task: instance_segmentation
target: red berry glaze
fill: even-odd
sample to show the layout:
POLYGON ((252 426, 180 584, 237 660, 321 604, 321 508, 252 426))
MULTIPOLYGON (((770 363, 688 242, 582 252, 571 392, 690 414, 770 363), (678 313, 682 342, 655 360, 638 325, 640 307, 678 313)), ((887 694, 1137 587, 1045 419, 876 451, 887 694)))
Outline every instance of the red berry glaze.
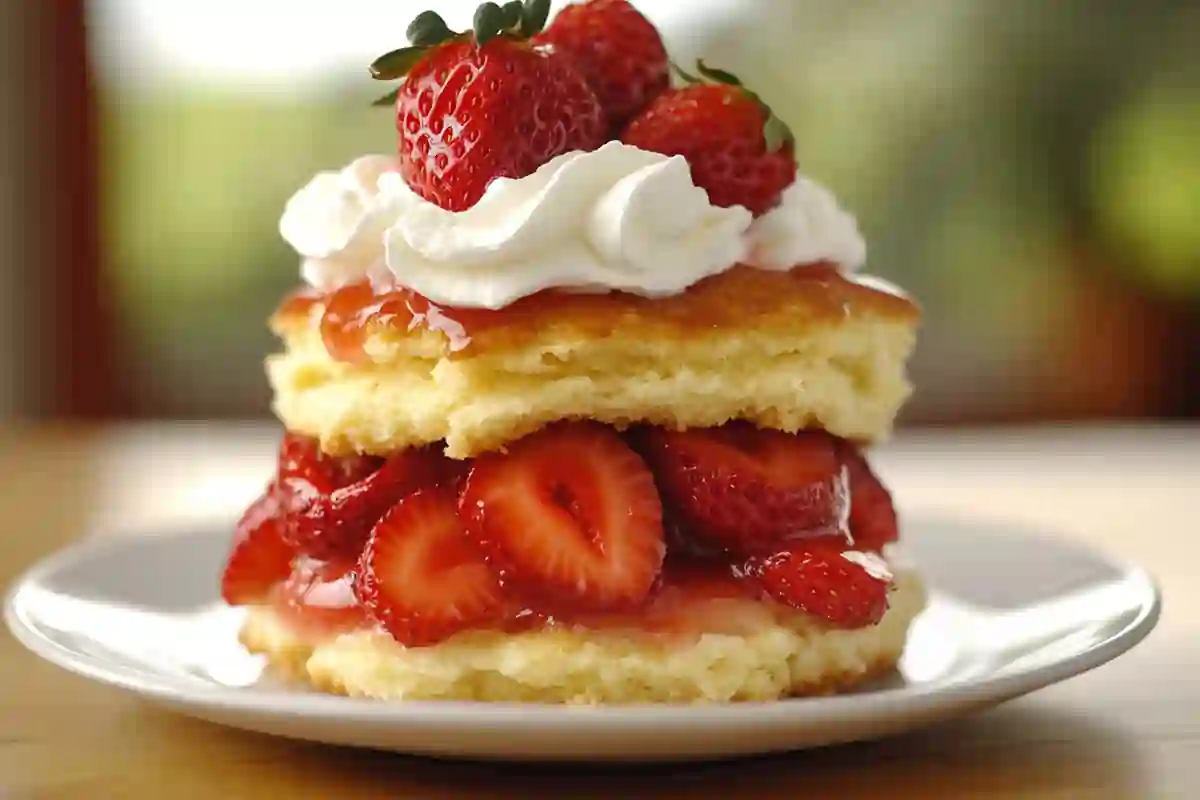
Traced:
POLYGON ((285 537, 300 552, 318 559, 326 559, 341 555, 355 555, 361 551, 374 525, 401 499, 420 488, 452 483, 456 475, 451 467, 453 463, 433 447, 405 450, 390 458, 376 471, 354 483, 340 487, 328 494, 317 496, 290 518, 285 537))
POLYGON ((272 486, 246 511, 237 524, 233 543, 222 575, 221 586, 222 597, 229 605, 251 605, 266 602, 275 587, 288 578, 295 552, 282 538, 283 510, 278 490, 272 486))
POLYGON ((514 631, 559 625, 640 630, 652 634, 689 636, 706 630, 749 631, 775 620, 779 605, 752 602, 765 597, 822 618, 836 628, 856 628, 876 623, 887 609, 886 563, 862 564, 867 555, 844 557, 848 550, 875 552, 898 536, 892 499, 856 445, 822 432, 787 434, 742 423, 675 433, 659 428, 638 428, 625 437, 599 422, 559 423, 472 462, 447 460, 436 446, 405 451, 385 461, 372 458, 337 459, 322 455, 313 440, 289 434, 281 445, 278 478, 240 520, 222 581, 222 595, 231 605, 272 604, 284 622, 305 635, 327 636, 380 624, 405 646, 433 645, 463 630, 479 628, 514 631), (854 542, 842 535, 847 518, 854 542))
POLYGON ((277 468, 277 483, 289 508, 300 508, 322 495, 327 495, 341 487, 365 478, 378 468, 383 460, 368 456, 357 456, 346 458, 338 458, 322 453, 318 440, 287 432, 280 443, 277 468))
POLYGON ((884 573, 874 572, 843 556, 848 547, 841 537, 825 537, 796 543, 772 555, 750 558, 740 572, 747 578, 756 582, 774 599, 800 610, 821 618, 837 628, 850 629, 867 627, 880 621, 888 608, 888 593, 891 581, 884 573))
POLYGON ((457 513, 457 497, 450 488, 436 487, 420 490, 395 506, 374 528, 360 560, 356 591, 360 600, 374 618, 400 643, 410 647, 434 644, 462 630, 500 623, 505 601, 498 579, 464 533, 464 526, 457 513))
POLYGON ((663 636, 692 636, 707 632, 734 634, 750 632, 774 621, 775 605, 760 602, 762 592, 758 586, 733 575, 727 562, 719 559, 693 559, 672 557, 665 559, 659 578, 646 601, 635 609, 627 611, 556 613, 550 617, 551 624, 561 623, 573 628, 624 630, 663 636))
POLYGON ((682 155, 689 163, 694 183, 707 191, 711 203, 720 207, 744 206, 756 216, 764 214, 779 203, 783 192, 795 180, 797 169, 792 142, 787 139, 775 149, 770 149, 764 135, 769 113, 757 98, 739 85, 721 84, 695 84, 663 93, 631 122, 621 136, 621 141, 642 149, 670 155, 682 155))
POLYGON ((899 534, 898 518, 890 493, 872 470, 862 452, 850 442, 842 442, 842 456, 848 469, 851 500, 849 526, 853 547, 858 550, 879 552, 886 544, 897 541, 899 534))
POLYGON ((660 571, 665 551, 661 504, 651 474, 640 457, 612 429, 594 422, 558 424, 513 443, 507 453, 481 456, 475 463, 461 500, 461 512, 478 544, 501 574, 506 586, 511 585, 523 596, 531 596, 548 608, 605 610, 634 608, 646 599, 660 571))
POLYGON ((396 100, 400 171, 412 191, 447 210, 460 211, 475 205, 493 179, 525 177, 556 156, 569 151, 596 149, 603 141, 606 121, 595 95, 568 58, 508 37, 498 37, 479 47, 472 38, 453 40, 431 50, 407 75, 396 100))
POLYGON ((789 539, 838 533, 847 512, 848 498, 846 478, 834 437, 820 431, 793 434, 757 428, 747 423, 733 422, 719 428, 693 429, 678 433, 655 427, 638 432, 634 437, 653 470, 666 507, 684 531, 703 542, 742 554, 769 551, 789 539))
POLYGON ((653 24, 626 0, 590 0, 565 6, 557 15, 551 25, 534 41, 550 44, 559 52, 569 56, 596 95, 606 115, 610 131, 616 131, 669 87, 669 60, 661 36, 653 24))
POLYGON ((291 575, 275 592, 275 608, 287 625, 307 635, 335 635, 361 629, 369 624, 370 618, 366 610, 359 602, 354 590, 357 559, 344 557, 326 562, 300 558, 295 564, 291 575))

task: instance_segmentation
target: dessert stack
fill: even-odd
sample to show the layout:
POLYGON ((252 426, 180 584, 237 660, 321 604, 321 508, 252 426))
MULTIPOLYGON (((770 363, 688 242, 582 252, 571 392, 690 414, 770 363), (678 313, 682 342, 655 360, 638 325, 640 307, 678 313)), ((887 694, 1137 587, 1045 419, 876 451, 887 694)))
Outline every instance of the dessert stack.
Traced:
POLYGON ((861 274, 867 251, 856 223, 825 187, 798 173, 795 137, 761 97, 728 72, 705 63, 673 70, 659 32, 628 0, 592 0, 563 7, 550 23, 548 1, 481 4, 470 31, 454 31, 433 11, 418 16, 408 30, 409 44, 378 58, 372 76, 396 84, 383 102, 396 113, 397 152, 364 156, 314 178, 288 202, 279 229, 300 256, 302 283, 269 320, 283 347, 267 364, 283 435, 275 476, 239 523, 221 583, 225 601, 247 609, 240 640, 282 674, 328 691, 387 700, 456 699, 558 703, 735 702, 841 691, 893 669, 925 597, 920 580, 894 558, 900 530, 891 496, 868 462, 868 445, 887 437, 910 388, 904 372, 920 314, 911 300, 887 283, 861 274))

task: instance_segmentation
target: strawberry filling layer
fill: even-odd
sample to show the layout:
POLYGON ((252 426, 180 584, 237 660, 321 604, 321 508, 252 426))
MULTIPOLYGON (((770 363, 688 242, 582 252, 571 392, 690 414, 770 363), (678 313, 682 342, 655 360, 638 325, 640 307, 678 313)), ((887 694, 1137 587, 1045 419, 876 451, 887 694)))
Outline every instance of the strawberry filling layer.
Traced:
POLYGON ((276 476, 240 521, 222 581, 222 596, 232 605, 272 605, 281 620, 302 636, 317 638, 379 627, 405 646, 431 646, 465 630, 523 631, 557 627, 635 630, 653 634, 742 630, 801 611, 837 629, 875 625, 887 610, 891 578, 879 552, 899 535, 891 497, 856 446, 819 430, 789 434, 740 423, 678 432, 649 427, 620 432, 594 422, 553 425, 498 452, 464 462, 447 459, 434 447, 409 450, 387 458, 325 456, 313 440, 287 433, 281 446, 276 476))

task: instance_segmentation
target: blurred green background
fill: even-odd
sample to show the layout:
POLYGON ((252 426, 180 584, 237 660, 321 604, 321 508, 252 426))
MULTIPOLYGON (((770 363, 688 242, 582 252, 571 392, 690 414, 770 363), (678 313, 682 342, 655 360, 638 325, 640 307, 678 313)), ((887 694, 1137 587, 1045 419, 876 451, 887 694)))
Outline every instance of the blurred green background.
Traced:
MULTIPOLYGON (((1198 309, 1200 305, 1200 4, 1146 0, 907 0, 640 0, 639 7, 659 25, 678 61, 699 57, 736 72, 763 95, 796 131, 801 170, 829 185, 859 220, 870 245, 869 270, 900 283, 918 295, 927 321, 912 370, 919 389, 905 420, 938 422, 1102 416, 1194 416, 1200 408, 1198 309)), ((137 415, 198 417, 265 415, 268 398, 260 358, 273 346, 263 320, 298 277, 298 261, 276 234, 285 199, 317 170, 338 167, 358 154, 393 149, 390 113, 366 107, 378 90, 364 70, 371 57, 402 42, 406 23, 425 3, 343 0, 339 3, 95 0, 88 5, 88 34, 98 112, 103 287, 112 301, 123 408, 137 415)), ((465 25, 476 2, 444 0, 436 5, 453 24, 465 25)))

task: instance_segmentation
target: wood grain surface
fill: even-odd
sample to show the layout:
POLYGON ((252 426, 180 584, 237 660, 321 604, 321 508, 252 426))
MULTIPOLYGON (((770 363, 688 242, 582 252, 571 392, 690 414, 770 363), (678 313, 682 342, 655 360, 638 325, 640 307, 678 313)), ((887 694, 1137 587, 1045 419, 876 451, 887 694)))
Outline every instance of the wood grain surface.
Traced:
MULTIPOLYGON (((886 741, 721 764, 626 768, 561 766, 549 768, 451 763, 306 744, 230 730, 157 710, 125 694, 68 674, 28 653, 4 630, 0 639, 0 798, 158 798, 381 797, 404 798, 607 797, 1070 798, 1200 797, 1200 522, 1194 498, 1200 486, 1200 427, 1065 427, 904 433, 878 453, 878 465, 899 496, 902 509, 1032 525, 1089 543, 1151 570, 1164 590, 1165 610, 1158 629, 1140 646, 1107 666, 983 714, 886 741)), ((269 427, 192 424, 99 428, 0 428, 0 585, 7 585, 37 559, 82 535, 153 535, 153 528, 212 515, 229 516, 260 487, 269 469, 275 432, 269 427)))

